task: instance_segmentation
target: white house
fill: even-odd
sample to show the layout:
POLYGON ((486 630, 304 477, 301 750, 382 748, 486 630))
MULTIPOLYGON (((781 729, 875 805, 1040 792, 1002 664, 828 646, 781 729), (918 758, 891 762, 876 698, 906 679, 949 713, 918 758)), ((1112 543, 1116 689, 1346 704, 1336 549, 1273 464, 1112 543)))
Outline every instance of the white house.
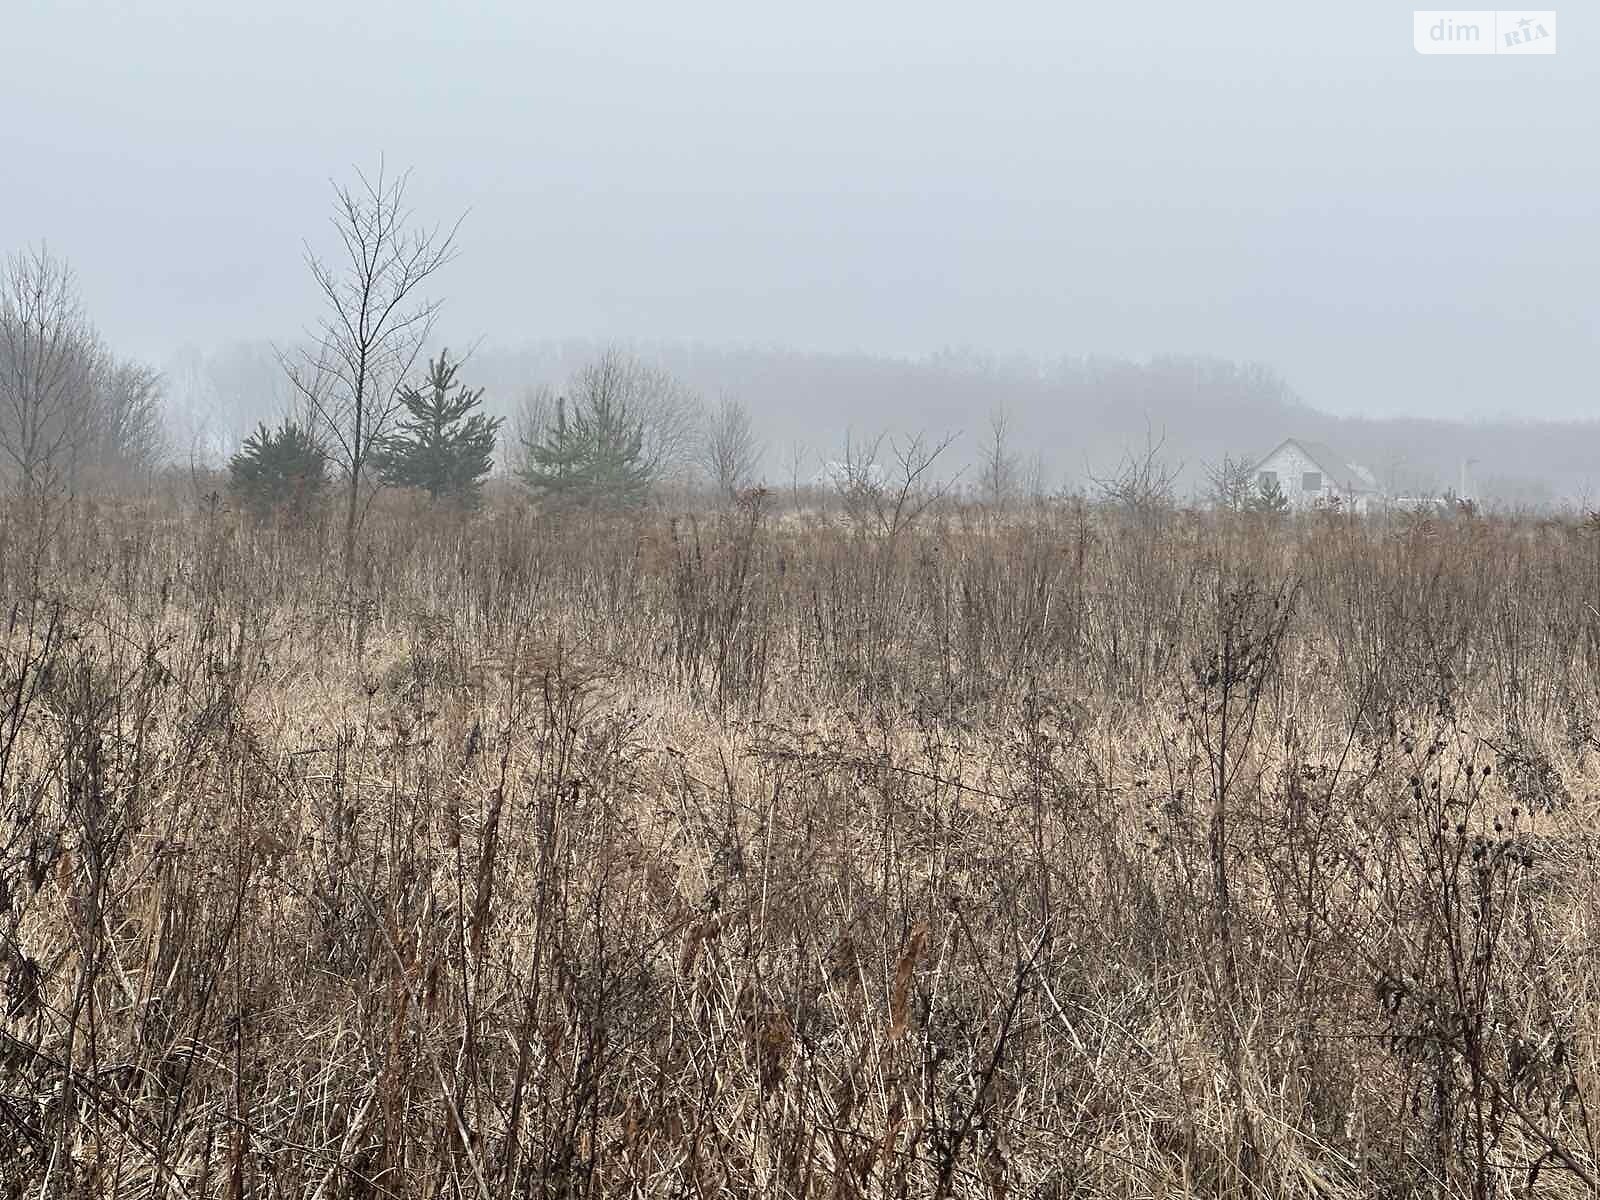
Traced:
POLYGON ((1286 440, 1256 464, 1251 473, 1257 490, 1275 481, 1293 510, 1307 510, 1337 502, 1350 511, 1365 513, 1378 501, 1379 491, 1374 475, 1364 467, 1348 462, 1324 444, 1290 438, 1286 440))

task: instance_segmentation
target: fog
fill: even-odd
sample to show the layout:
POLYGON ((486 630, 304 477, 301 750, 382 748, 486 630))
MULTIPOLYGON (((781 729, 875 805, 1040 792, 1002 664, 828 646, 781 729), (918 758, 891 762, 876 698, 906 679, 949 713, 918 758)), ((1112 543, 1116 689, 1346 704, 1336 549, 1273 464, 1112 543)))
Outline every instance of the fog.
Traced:
MULTIPOLYGON (((497 372, 536 345, 626 340, 684 358, 780 351, 774 361, 869 361, 913 371, 962 356, 1039 368, 1092 356, 1137 360, 1172 354, 1268 365, 1310 409, 1335 417, 1578 419, 1593 416, 1600 266, 1600 75, 1582 9, 1567 9, 1556 56, 1424 57, 1412 49, 1410 11, 1390 3, 1071 6, 640 4, 339 5, 301 1, 249 7, 156 0, 110 4, 11 0, 4 19, 5 176, 0 211, 6 251, 43 241, 73 263, 87 308, 120 351, 168 366, 181 350, 296 337, 318 314, 302 244, 328 245, 331 184, 378 165, 413 170, 410 201, 421 220, 463 221, 459 257, 438 279, 444 341, 477 345, 497 372)), ((992 381, 919 409, 910 392, 874 411, 870 388, 849 394, 829 419, 973 429, 993 399, 992 381)), ((763 395, 747 369, 741 391, 775 441, 794 440, 797 384, 763 395)), ((1011 388, 1021 426, 1053 439, 1070 437, 1048 389, 1011 388)), ((1221 439, 1260 451, 1301 428, 1246 426, 1221 439)), ((1060 467, 1081 467, 1085 454, 1062 449, 1060 467)))

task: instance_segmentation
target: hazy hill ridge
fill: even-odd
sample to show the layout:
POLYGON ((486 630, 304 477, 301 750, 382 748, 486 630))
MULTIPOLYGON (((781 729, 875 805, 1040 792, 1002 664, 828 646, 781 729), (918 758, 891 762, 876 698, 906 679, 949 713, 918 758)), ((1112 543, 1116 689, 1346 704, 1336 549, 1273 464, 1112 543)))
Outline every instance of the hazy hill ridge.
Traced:
MULTIPOLYGON (((1322 442, 1371 470, 1391 493, 1422 494, 1456 488, 1462 461, 1472 459, 1471 491, 1501 504, 1581 503, 1600 487, 1600 422, 1533 422, 1350 417, 1317 410, 1269 367, 1191 355, 1159 356, 1140 361, 1092 355, 1037 362, 952 351, 918 358, 773 348, 638 343, 631 348, 711 399, 727 392, 749 403, 768 446, 765 469, 770 479, 787 479, 797 452, 808 475, 841 448, 847 435, 919 431, 962 434, 950 451, 956 464, 974 461, 995 407, 1004 407, 1011 419, 1015 449, 1024 459, 1038 453, 1054 486, 1078 487, 1131 452, 1143 452, 1148 437, 1164 441, 1163 456, 1181 466, 1180 490, 1202 487, 1205 466, 1227 454, 1246 457, 1265 454, 1287 436, 1322 442)), ((483 346, 472 363, 496 407, 508 413, 528 389, 542 383, 557 387, 600 346, 576 340, 536 342, 517 348, 483 346)))

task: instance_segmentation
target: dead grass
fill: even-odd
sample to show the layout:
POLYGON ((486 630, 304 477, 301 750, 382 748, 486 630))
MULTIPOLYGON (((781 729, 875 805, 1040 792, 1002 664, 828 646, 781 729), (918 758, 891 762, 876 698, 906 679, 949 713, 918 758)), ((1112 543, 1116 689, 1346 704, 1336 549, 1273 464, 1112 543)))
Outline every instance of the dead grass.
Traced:
POLYGON ((1600 541, 1571 524, 1118 519, 1073 503, 1002 521, 959 508, 887 540, 755 506, 689 516, 550 522, 509 506, 464 519, 380 506, 352 589, 342 586, 327 528, 255 526, 220 508, 159 497, 131 505, 77 504, 41 550, 26 520, 0 526, 7 625, 0 643, 0 1180, 12 1196, 1284 1196, 1591 1195, 1597 1178, 1594 762, 1600 541))

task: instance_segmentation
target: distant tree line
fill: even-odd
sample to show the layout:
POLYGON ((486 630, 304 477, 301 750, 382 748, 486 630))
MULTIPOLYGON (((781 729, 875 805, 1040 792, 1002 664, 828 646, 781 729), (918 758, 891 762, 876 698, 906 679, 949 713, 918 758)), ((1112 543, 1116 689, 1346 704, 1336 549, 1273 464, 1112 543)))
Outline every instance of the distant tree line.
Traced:
MULTIPOLYGON (((516 415, 510 458, 511 475, 536 502, 553 509, 615 509, 641 506, 665 478, 700 465, 718 489, 732 496, 751 482, 760 451, 747 408, 728 398, 705 420, 696 397, 671 378, 619 350, 611 350, 580 370, 562 395, 543 390, 530 396, 516 415)), ((416 489, 433 501, 470 509, 480 504, 483 485, 492 472, 504 420, 483 413, 484 389, 469 387, 460 377, 465 363, 446 350, 430 361, 422 386, 403 385, 393 417, 374 435, 364 465, 382 486, 416 489)), ((349 477, 349 463, 329 450, 325 423, 313 412, 283 418, 276 426, 258 425, 229 460, 230 486, 247 508, 261 515, 274 511, 304 515, 320 502, 337 476, 349 477)))
MULTIPOLYGON (((276 426, 259 425, 229 458, 231 488, 254 511, 308 512, 337 480, 343 492, 347 558, 371 491, 381 486, 417 489, 433 502, 475 507, 493 465, 504 420, 483 412, 484 390, 464 380, 465 360, 444 351, 417 370, 441 303, 426 297, 425 287, 454 256, 457 227, 418 227, 406 207, 407 176, 389 177, 382 172, 335 189, 333 221, 341 250, 330 260, 307 248, 306 258, 323 310, 306 343, 276 356, 297 403, 276 426)), ((540 504, 562 509, 638 506, 667 477, 697 463, 729 494, 748 484, 760 454, 747 410, 729 398, 706 420, 699 399, 670 376, 619 350, 608 350, 577 372, 565 394, 534 393, 515 416, 511 472, 540 504)))
MULTIPOLYGON (((194 448, 206 441, 225 456, 232 493, 250 512, 304 514, 331 507, 337 495, 349 561, 362 518, 378 488, 410 488, 436 504, 473 509, 497 461, 535 503, 553 510, 637 507, 669 481, 697 475, 730 499, 756 484, 764 449, 745 404, 726 394, 709 406, 674 373, 618 348, 595 351, 558 389, 540 388, 503 417, 485 411, 484 362, 446 349, 429 357, 441 302, 428 292, 455 255, 458 226, 417 224, 406 204, 408 177, 380 171, 333 190, 334 253, 305 252, 320 311, 301 343, 208 362, 193 356, 178 371, 189 396, 194 448), (258 378, 263 365, 275 372, 280 389, 268 397, 258 378), (282 414, 246 430, 245 420, 271 404, 282 414), (221 428, 205 429, 212 410, 221 428)), ((109 353, 84 313, 67 266, 41 249, 8 259, 0 283, 0 466, 20 490, 41 496, 76 486, 96 472, 151 470, 165 451, 161 376, 109 353)), ((935 474, 966 476, 971 494, 996 511, 1047 492, 1045 461, 1036 435, 1019 454, 1011 407, 997 401, 973 462, 949 462, 950 439, 847 443, 845 479, 832 488, 846 515, 867 529, 897 531, 953 486, 935 474)), ((1144 365, 1086 362, 1061 367, 1057 384, 1079 400, 1115 395, 1121 420, 1144 392, 1229 397, 1258 426, 1310 419, 1271 372, 1194 360, 1161 359, 1144 365)), ((1098 498, 1145 520, 1172 507, 1186 467, 1168 463, 1147 422, 1146 446, 1087 482, 1098 498)), ((1288 508, 1281 491, 1255 480, 1246 461, 1226 456, 1205 471, 1204 494, 1216 508, 1272 513, 1288 508)), ((943 376, 901 384, 1006 383, 1010 377, 946 362, 943 376)), ((796 442, 791 490, 798 496, 803 446, 796 442)))
MULTIPOLYGON (((415 489, 436 503, 474 507, 496 460, 505 420, 483 411, 484 389, 468 384, 466 359, 446 349, 423 361, 421 352, 439 307, 419 290, 452 255, 454 231, 413 230, 406 221, 405 180, 380 177, 336 192, 335 219, 346 254, 333 264, 307 254, 326 311, 307 345, 275 353, 275 366, 286 383, 284 415, 232 441, 227 462, 230 489, 244 508, 259 515, 279 512, 303 516, 326 504, 336 484, 345 494, 344 519, 352 532, 373 486, 415 489)), ((40 245, 0 262, 0 479, 17 494, 42 500, 106 481, 149 474, 168 452, 161 373, 113 354, 86 313, 70 265, 40 245)), ((746 407, 729 397, 707 414, 699 399, 672 376, 620 350, 607 350, 577 372, 564 393, 535 392, 516 415, 509 459, 512 474, 540 504, 563 509, 638 506, 663 480, 697 467, 730 496, 751 482, 762 450, 746 407)), ((231 362, 207 384, 230 421, 245 410, 256 362, 231 362)))

